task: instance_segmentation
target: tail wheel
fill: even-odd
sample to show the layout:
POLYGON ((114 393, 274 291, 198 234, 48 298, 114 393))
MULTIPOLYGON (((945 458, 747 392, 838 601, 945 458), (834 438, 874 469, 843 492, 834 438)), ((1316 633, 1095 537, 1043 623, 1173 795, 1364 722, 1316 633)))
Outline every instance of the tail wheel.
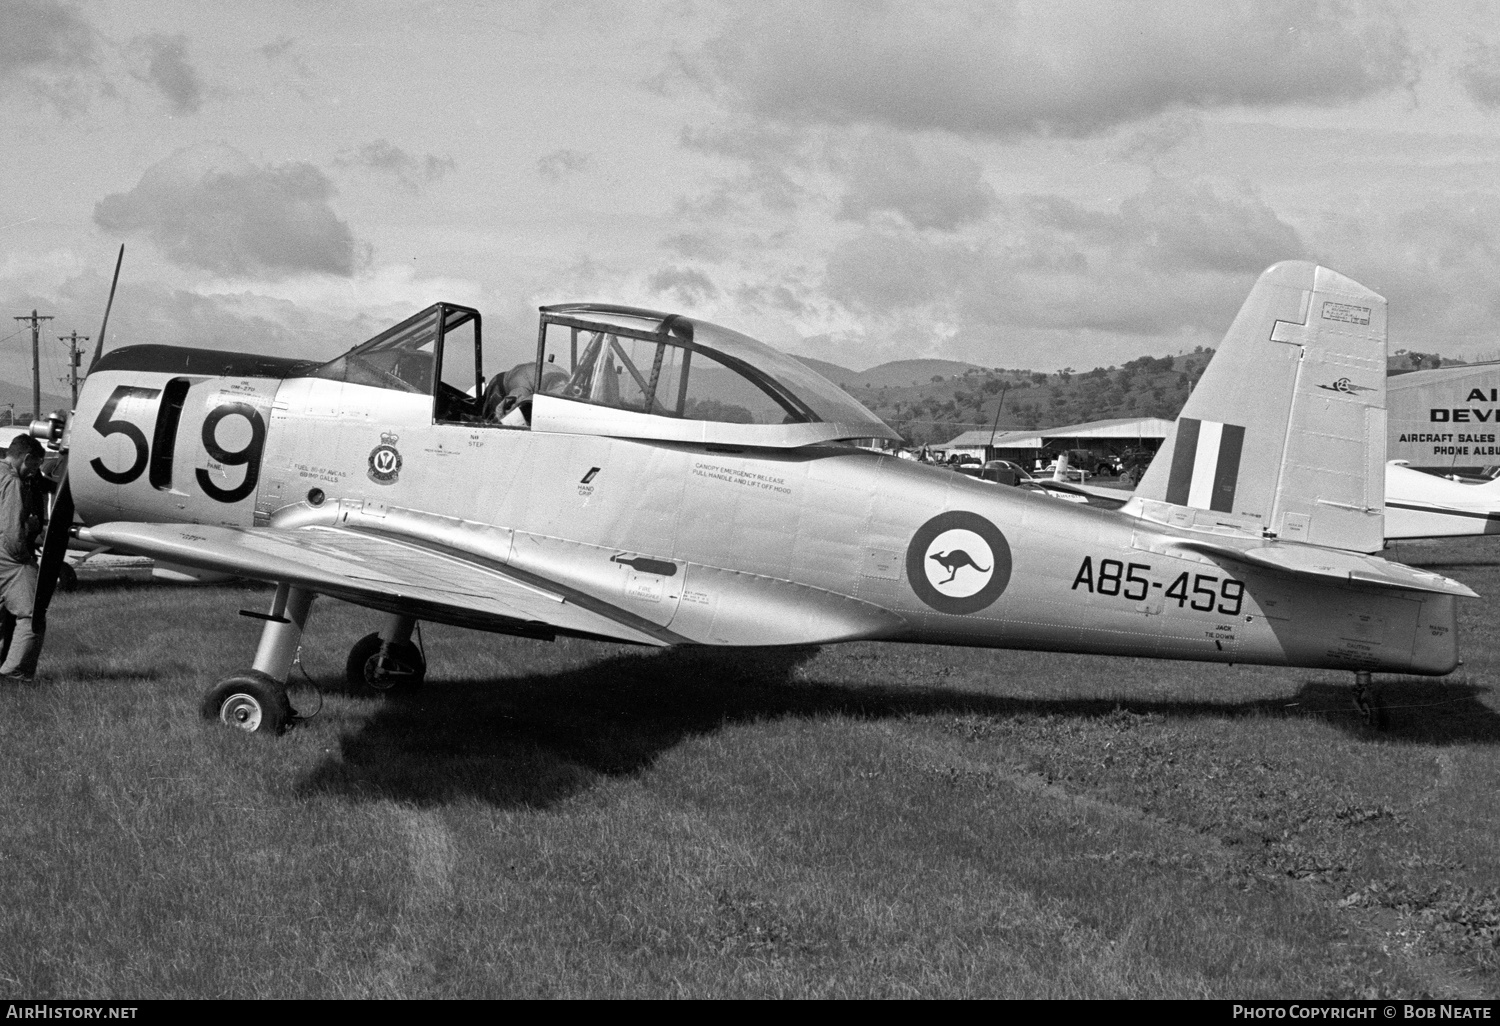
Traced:
POLYGON ((1355 694, 1354 704, 1364 727, 1372 730, 1383 731, 1388 728, 1388 715, 1385 707, 1376 694, 1371 691, 1362 691, 1355 694))
POLYGON ((346 681, 356 691, 372 690, 383 694, 404 693, 419 688, 425 679, 426 665, 420 649, 409 641, 390 644, 382 657, 382 643, 378 633, 372 633, 359 640, 351 649, 346 666, 346 681))
POLYGON ((284 686, 266 675, 252 671, 223 679, 205 692, 200 708, 203 718, 248 733, 275 737, 284 731, 293 714, 284 686))

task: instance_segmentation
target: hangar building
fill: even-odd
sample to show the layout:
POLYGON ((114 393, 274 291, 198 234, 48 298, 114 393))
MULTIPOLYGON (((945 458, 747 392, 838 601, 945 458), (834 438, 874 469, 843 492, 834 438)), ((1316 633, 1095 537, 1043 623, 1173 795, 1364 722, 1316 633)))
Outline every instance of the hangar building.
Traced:
POLYGON ((983 461, 1004 458, 1029 469, 1039 460, 1047 463, 1064 451, 1085 450, 1100 458, 1144 452, 1154 455, 1163 443, 1174 423, 1170 420, 1149 417, 1114 419, 1029 431, 1010 430, 996 433, 983 429, 968 430, 942 446, 950 456, 954 454, 971 455, 983 461))
POLYGON ((1387 378, 1387 459, 1408 461, 1413 467, 1479 475, 1485 467, 1500 465, 1500 361, 1407 372, 1387 378))

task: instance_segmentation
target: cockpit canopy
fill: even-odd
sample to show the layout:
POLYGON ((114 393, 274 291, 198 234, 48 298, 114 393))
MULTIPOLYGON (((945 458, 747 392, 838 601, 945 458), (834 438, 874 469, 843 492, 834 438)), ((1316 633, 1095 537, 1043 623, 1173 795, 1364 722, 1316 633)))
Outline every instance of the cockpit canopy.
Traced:
POLYGON ((639 437, 781 446, 853 438, 899 439, 889 427, 840 389, 797 360, 745 335, 702 320, 626 307, 589 304, 542 307, 538 360, 542 384, 535 398, 531 425, 538 430, 618 434, 639 437))
POLYGON ((899 436, 846 393, 798 361, 750 337, 701 320, 627 307, 583 304, 542 307, 536 361, 484 373, 479 311, 450 304, 436 304, 311 372, 316 377, 433 396, 433 418, 439 422, 524 427, 539 431, 780 447, 859 438, 899 440, 899 436))

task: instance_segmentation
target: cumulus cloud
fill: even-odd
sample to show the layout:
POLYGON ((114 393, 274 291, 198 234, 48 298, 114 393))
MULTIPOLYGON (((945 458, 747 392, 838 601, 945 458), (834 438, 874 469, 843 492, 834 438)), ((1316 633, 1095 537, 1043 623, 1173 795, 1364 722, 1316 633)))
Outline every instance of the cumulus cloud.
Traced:
POLYGON ((735 298, 742 305, 757 312, 768 310, 794 316, 802 316, 813 312, 813 306, 799 297, 797 290, 785 284, 767 284, 763 285, 744 285, 735 291, 735 298))
MULTIPOLYGON (((1042 319, 1048 323, 1102 326, 1098 312, 1071 314, 1067 300, 1050 293, 1042 303, 1017 302, 1017 291, 1035 293, 1040 281, 1068 281, 1067 289, 1088 290, 1090 281, 1128 281, 1121 298, 1140 285, 1148 306, 1163 306, 1163 283, 1186 272, 1228 276, 1254 275, 1274 261, 1303 256, 1307 248, 1297 232, 1253 193, 1219 191, 1209 184, 1158 180, 1145 190, 1121 201, 1116 209, 1093 209, 1056 196, 1030 196, 1004 202, 991 231, 959 239, 931 240, 909 231, 868 231, 845 240, 829 255, 826 284, 832 297, 854 309, 879 313, 960 299, 981 308, 998 292, 1013 316, 1042 319)), ((1123 330, 1159 330, 1160 324, 1146 324, 1137 312, 1101 315, 1123 330)), ((1097 292, 1084 307, 1097 311, 1097 292)))
POLYGON ((1492 350, 1496 340, 1495 324, 1500 318, 1500 193, 1476 192, 1428 199, 1410 206, 1405 196, 1379 195, 1340 211, 1312 230, 1312 241, 1320 258, 1386 296, 1390 305, 1390 346, 1471 357, 1479 350, 1492 350))
POLYGON ((204 90, 202 80, 187 57, 186 37, 179 35, 171 36, 156 34, 134 38, 126 48, 126 57, 133 64, 132 77, 157 89, 169 103, 176 114, 195 114, 200 109, 204 90))
POLYGON ((297 43, 293 37, 281 36, 276 40, 258 47, 258 51, 268 63, 286 65, 303 78, 311 77, 311 72, 306 64, 297 53, 297 43))
POLYGON ((1178 110, 1166 113, 1155 118, 1128 136, 1116 150, 1117 157, 1124 161, 1154 166, 1158 159, 1175 150, 1203 133, 1203 117, 1201 113, 1178 110))
POLYGON ((941 139, 913 140, 885 130, 865 134, 848 152, 835 159, 835 165, 845 178, 846 189, 838 217, 864 222, 879 211, 897 214, 913 227, 952 230, 985 217, 996 197, 982 176, 981 165, 941 139))
POLYGON ((95 32, 72 7, 52 0, 6 0, 0 7, 0 83, 19 86, 44 97, 64 112, 74 112, 83 106, 82 89, 70 76, 93 68, 95 61, 95 32))
POLYGON ((712 187, 700 194, 679 199, 675 209, 681 216, 700 221, 714 221, 751 211, 755 207, 784 215, 794 214, 808 191, 783 169, 762 163, 742 173, 716 179, 712 187))
POLYGON ((950 298, 956 281, 948 271, 964 260, 965 247, 958 244, 928 242, 914 235, 871 231, 844 240, 831 252, 826 265, 825 289, 830 298, 859 313, 887 315, 897 310, 944 303, 950 298))
POLYGON ((718 295, 718 289, 704 272, 691 268, 668 267, 658 270, 649 276, 646 285, 653 294, 670 296, 677 304, 688 307, 695 307, 705 303, 718 295))
POLYGON ((310 272, 349 276, 354 272, 355 250, 351 229, 328 206, 334 186, 316 166, 304 163, 258 166, 234 149, 220 144, 183 149, 148 169, 132 191, 108 195, 95 206, 94 222, 116 235, 148 237, 172 262, 226 276, 278 278, 310 272))
POLYGON ((848 0, 813 5, 782 0, 741 6, 724 31, 690 59, 695 74, 733 108, 772 121, 794 124, 882 124, 908 130, 936 129, 1001 137, 1028 135, 1087 136, 1175 108, 1341 103, 1410 82, 1412 57, 1405 33, 1380 0, 1268 0, 1252 4, 1205 4, 1195 0, 1058 0, 1045 4, 997 4, 979 0, 892 0, 882 3, 848 0))
POLYGON ((552 182, 558 182, 568 175, 586 170, 593 165, 592 158, 587 154, 574 149, 562 148, 545 155, 537 160, 537 171, 540 176, 552 182))
POLYGON ((93 54, 93 32, 71 7, 49 0, 8 0, 0 9, 0 75, 8 76, 42 67, 80 67, 89 63, 93 54))
POLYGON ((809 134, 799 127, 766 123, 755 119, 732 117, 719 124, 702 126, 684 126, 678 141, 685 149, 744 162, 774 162, 782 166, 808 164, 809 134))
POLYGON ((435 183, 456 169, 456 162, 450 157, 440 158, 430 154, 419 158, 384 139, 378 139, 351 152, 346 150, 334 159, 335 166, 360 168, 390 177, 403 189, 415 195, 427 186, 435 183))
POLYGON ((1203 271, 1233 274, 1257 272, 1275 261, 1302 256, 1306 248, 1295 229, 1283 221, 1252 192, 1224 195, 1207 183, 1190 184, 1158 179, 1147 190, 1124 200, 1117 212, 1091 211, 1059 198, 1032 198, 1024 202, 1027 216, 1039 225, 1070 235, 1084 245, 1101 247, 1116 259, 1146 264, 1170 271, 1203 271))
POLYGON ((1480 106, 1492 109, 1500 107, 1500 46, 1476 42, 1470 47, 1465 63, 1458 70, 1458 78, 1461 85, 1470 97, 1480 106))
POLYGON ((803 324, 841 325, 816 331, 824 348, 809 355, 867 363, 919 355, 942 355, 994 365, 1030 365, 1043 353, 1046 367, 1081 361, 1114 362, 1124 337, 1129 355, 1215 342, 1229 323, 1255 276, 1270 263, 1307 254, 1303 236, 1250 191, 1198 181, 1180 182, 1158 179, 1141 192, 1105 207, 1086 206, 1060 196, 1028 196, 997 201, 992 218, 956 233, 923 232, 897 220, 874 224, 841 240, 829 253, 818 290, 836 306, 832 313, 817 312, 803 324))
POLYGON ((856 232, 832 248, 815 289, 836 307, 799 320, 816 344, 802 347, 810 355, 856 366, 924 354, 1005 366, 1087 366, 1218 342, 1260 271, 1278 259, 1316 259, 1384 294, 1390 302, 1390 346, 1468 358, 1493 352, 1500 313, 1500 194, 1492 190, 1450 196, 1383 193, 1346 201, 1334 215, 1292 225, 1253 193, 1217 183, 1158 181, 1110 206, 1086 206, 1056 195, 1002 201, 987 228, 955 234, 921 233, 890 223, 856 232))
POLYGON ((661 240, 661 245, 680 256, 692 259, 719 262, 728 258, 729 250, 721 239, 706 233, 684 232, 667 236, 661 240))

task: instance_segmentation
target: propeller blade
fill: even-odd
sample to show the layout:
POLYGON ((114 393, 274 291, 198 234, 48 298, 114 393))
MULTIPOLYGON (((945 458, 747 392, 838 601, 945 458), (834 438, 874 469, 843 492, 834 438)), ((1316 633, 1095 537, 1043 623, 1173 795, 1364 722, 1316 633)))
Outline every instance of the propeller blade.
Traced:
POLYGON ((51 510, 43 542, 33 616, 34 623, 44 629, 46 612, 54 592, 65 558, 74 517, 74 504, 66 469, 64 468, 51 510))
POLYGON ((117 258, 117 262, 105 311, 88 371, 91 372, 99 360, 102 354, 108 320, 118 282, 125 247, 122 242, 117 258))

